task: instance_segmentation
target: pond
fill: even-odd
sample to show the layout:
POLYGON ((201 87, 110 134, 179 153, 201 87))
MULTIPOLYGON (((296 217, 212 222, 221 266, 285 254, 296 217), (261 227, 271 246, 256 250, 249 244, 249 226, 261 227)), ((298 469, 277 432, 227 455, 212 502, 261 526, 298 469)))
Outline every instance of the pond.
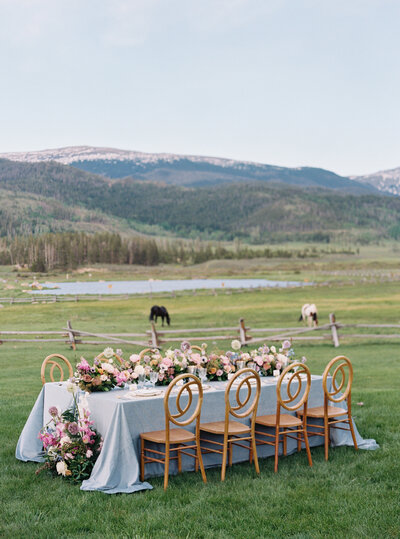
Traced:
POLYGON ((258 288, 281 288, 305 286, 313 283, 306 282, 284 281, 279 281, 263 279, 197 279, 175 280, 151 280, 126 281, 80 282, 45 283, 43 290, 31 290, 34 294, 57 295, 68 295, 99 294, 103 295, 122 294, 142 294, 191 290, 210 289, 221 290, 243 288, 241 289, 258 288))

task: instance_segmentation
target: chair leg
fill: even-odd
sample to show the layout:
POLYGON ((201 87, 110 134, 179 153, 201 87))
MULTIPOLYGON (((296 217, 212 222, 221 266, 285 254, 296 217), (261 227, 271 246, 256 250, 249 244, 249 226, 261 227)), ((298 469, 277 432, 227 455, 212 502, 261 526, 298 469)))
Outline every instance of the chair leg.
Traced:
POLYGON ((287 454, 287 438, 286 434, 283 434, 283 455, 286 456, 287 454))
POLYGON ((253 433, 251 440, 250 450, 250 454, 253 458, 254 455, 254 463, 255 469, 257 474, 260 474, 257 452, 256 447, 255 434, 253 433))
POLYGON ((181 473, 182 471, 182 463, 181 452, 179 448, 177 452, 178 460, 178 473, 181 473))
POLYGON ((227 437, 226 439, 224 435, 223 450, 222 462, 221 475, 221 481, 224 481, 225 479, 226 471, 226 467, 228 448, 228 442, 227 437))
POLYGON ((301 450, 302 439, 300 438, 302 438, 302 434, 304 434, 304 432, 299 432, 297 435, 297 451, 300 452, 301 450))
POLYGON ((169 470, 170 450, 169 443, 167 446, 167 443, 165 447, 165 451, 164 478, 164 490, 166 490, 168 486, 169 470))
POLYGON ((143 483, 144 479, 144 446, 145 442, 143 438, 140 439, 141 445, 141 451, 140 456, 141 454, 140 463, 140 479, 143 483))
POLYGON ((279 438, 280 436, 279 431, 279 427, 276 428, 275 437, 275 459, 274 468, 275 474, 278 470, 278 464, 279 446, 279 438))
POLYGON ((232 467, 233 453, 233 444, 231 443, 229 443, 229 448, 228 461, 229 467, 232 467))
POLYGON ((312 460, 309 443, 308 438, 308 436, 306 428, 302 431, 304 438, 308 461, 311 468, 312 466, 312 460))
POLYGON ((329 424, 328 417, 324 417, 324 438, 325 454, 325 458, 326 462, 328 460, 329 446, 330 437, 329 434, 329 424))
POLYGON ((354 429, 351 415, 350 414, 348 415, 349 419, 349 425, 353 441, 355 450, 358 450, 358 446, 357 443, 354 429))
POLYGON ((204 483, 207 483, 207 481, 203 462, 200 444, 200 440, 196 440, 196 471, 198 471, 198 467, 200 464, 200 468, 202 477, 204 483))

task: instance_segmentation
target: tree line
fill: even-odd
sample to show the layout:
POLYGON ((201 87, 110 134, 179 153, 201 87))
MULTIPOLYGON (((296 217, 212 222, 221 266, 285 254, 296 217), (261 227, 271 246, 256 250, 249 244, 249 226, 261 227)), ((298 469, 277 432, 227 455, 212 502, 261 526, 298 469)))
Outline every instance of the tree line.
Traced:
POLYGON ((26 265, 34 272, 44 272, 56 269, 71 269, 90 264, 134 264, 148 266, 153 266, 161 263, 196 264, 215 259, 246 259, 262 257, 272 258, 277 257, 284 258, 312 256, 316 256, 320 253, 314 248, 299 250, 275 249, 268 248, 256 249, 243 244, 238 239, 230 250, 219 243, 205 242, 197 240, 190 241, 170 240, 165 239, 159 240, 137 236, 129 238, 123 238, 119 234, 106 232, 91 234, 80 232, 66 232, 38 235, 19 236, 12 238, 0 238, 0 265, 26 265))

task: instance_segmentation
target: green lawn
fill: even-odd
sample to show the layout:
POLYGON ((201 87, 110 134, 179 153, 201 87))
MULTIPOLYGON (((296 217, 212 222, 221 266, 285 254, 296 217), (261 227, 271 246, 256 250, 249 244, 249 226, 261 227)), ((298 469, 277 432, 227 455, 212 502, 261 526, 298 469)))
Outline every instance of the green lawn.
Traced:
MULTIPOLYGON (((163 491, 161 478, 151 479, 154 490, 128 495, 107 495, 95 492, 81 492, 79 487, 45 474, 35 476, 36 464, 18 462, 14 456, 17 440, 41 387, 39 372, 41 363, 46 355, 53 352, 64 353, 73 363, 81 354, 90 359, 102 348, 82 345, 74 354, 66 345, 36 344, 3 344, 0 348, 1 370, 1 481, 0 536, 6 537, 269 537, 323 538, 400 537, 400 471, 398 460, 400 451, 399 404, 400 370, 399 341, 343 341, 339 349, 334 349, 330 342, 295 344, 296 353, 307 356, 312 373, 321 373, 327 362, 338 353, 347 355, 353 362, 355 373, 353 393, 354 413, 358 429, 363 437, 376 439, 381 447, 378 451, 356 451, 349 447, 331 449, 329 462, 324 462, 323 447, 312 449, 313 469, 309 468, 304 452, 280 459, 278 474, 273 474, 273 459, 260 460, 261 474, 259 478, 248 464, 235 465, 228 473, 225 483, 221 485, 219 469, 207 471, 208 485, 203 485, 199 474, 187 473, 171 478, 167 493, 163 491)), ((310 290, 295 289, 212 296, 184 296, 163 301, 171 313, 173 328, 236 325, 239 317, 243 315, 247 324, 255 327, 296 326, 301 304, 312 301, 318 305, 321 322, 326 322, 329 312, 335 312, 341 322, 399 323, 400 290, 396 283, 384 283, 378 286, 367 284, 321 287, 310 290)), ((147 297, 121 301, 89 301, 67 304, 6 305, 0 311, 0 329, 61 329, 68 318, 76 328, 92 331, 142 331, 148 328, 147 319, 151 302, 147 297)), ((135 351, 134 347, 122 346, 126 356, 135 351)))

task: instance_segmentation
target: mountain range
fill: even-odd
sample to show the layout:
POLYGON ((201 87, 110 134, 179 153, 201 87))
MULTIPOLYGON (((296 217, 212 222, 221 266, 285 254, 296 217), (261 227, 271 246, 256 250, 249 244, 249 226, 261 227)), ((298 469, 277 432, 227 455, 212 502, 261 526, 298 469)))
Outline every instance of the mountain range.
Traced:
MULTIPOLYGON (((11 236, 68 230, 92 232, 110 230, 126 235, 138 234, 218 240, 231 240, 237 238, 254 243, 278 243, 284 241, 313 241, 370 242, 389 237, 400 238, 400 197, 383 195, 373 187, 317 169, 283 169, 271 167, 275 172, 268 176, 264 165, 249 164, 247 170, 264 170, 256 179, 242 173, 243 178, 230 172, 240 170, 236 162, 204 162, 204 158, 198 158, 202 166, 215 167, 220 175, 225 170, 227 175, 223 180, 199 182, 200 171, 195 182, 189 171, 182 175, 180 182, 173 183, 172 173, 168 182, 146 177, 132 177, 112 178, 79 169, 76 165, 82 163, 82 156, 75 162, 76 152, 63 150, 57 159, 70 159, 70 164, 56 163, 54 151, 44 159, 42 153, 26 156, 25 162, 0 158, 0 236, 11 236)), ((168 156, 161 159, 145 156, 141 161, 143 169, 155 172, 169 163, 182 164, 179 156, 168 156)), ((186 161, 195 166, 197 161, 186 161)))
POLYGON ((232 182, 251 182, 255 181, 284 183, 304 187, 319 187, 355 193, 375 193, 386 190, 381 184, 375 185, 373 180, 343 177, 324 169, 312 167, 289 168, 257 163, 212 157, 190 156, 163 153, 155 154, 108 148, 101 148, 86 146, 79 146, 39 151, 6 153, 0 154, 0 158, 27 163, 45 163, 53 161, 112 179, 131 177, 141 180, 147 180, 185 186, 200 187, 232 182))

